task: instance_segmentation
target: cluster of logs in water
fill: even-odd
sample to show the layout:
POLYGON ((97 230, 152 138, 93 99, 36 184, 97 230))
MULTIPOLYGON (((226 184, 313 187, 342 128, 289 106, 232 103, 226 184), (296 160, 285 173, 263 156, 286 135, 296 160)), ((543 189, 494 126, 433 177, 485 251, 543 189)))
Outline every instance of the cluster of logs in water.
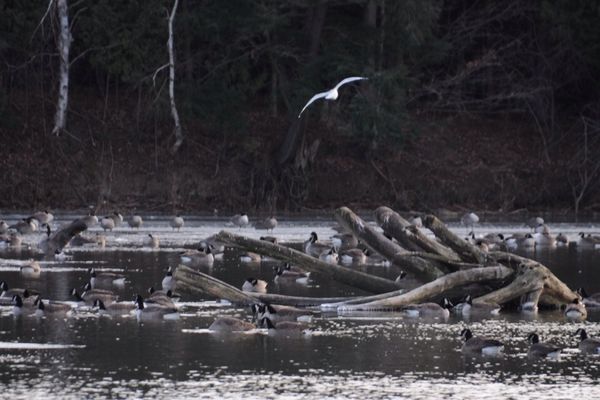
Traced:
POLYGON ((444 297, 455 298, 470 294, 474 303, 501 304, 503 309, 516 308, 533 310, 559 307, 572 304, 581 298, 553 274, 548 268, 536 261, 504 251, 486 251, 465 240, 449 230, 446 225, 433 215, 427 215, 422 219, 423 225, 433 233, 435 237, 429 236, 388 207, 379 207, 375 212, 375 219, 382 229, 383 233, 363 220, 347 207, 341 207, 335 211, 334 215, 339 224, 370 249, 378 253, 419 281, 419 285, 411 290, 400 289, 397 282, 338 265, 333 265, 286 246, 249 238, 223 231, 215 237, 227 245, 256 253, 300 266, 308 271, 320 274, 347 285, 369 292, 374 295, 340 299, 300 297, 261 293, 247 293, 205 274, 184 266, 179 266, 175 274, 180 289, 214 296, 239 304, 250 304, 264 302, 301 306, 308 306, 328 303, 339 311, 354 311, 401 310, 406 305, 440 300, 444 297))

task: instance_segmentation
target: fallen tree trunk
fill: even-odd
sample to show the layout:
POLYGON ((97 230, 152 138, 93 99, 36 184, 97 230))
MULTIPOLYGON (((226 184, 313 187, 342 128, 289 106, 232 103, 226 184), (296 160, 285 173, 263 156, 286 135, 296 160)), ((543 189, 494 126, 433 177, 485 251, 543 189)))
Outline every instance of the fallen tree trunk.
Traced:
POLYGON ((403 255, 409 252, 385 237, 367 224, 359 217, 346 207, 340 207, 335 212, 335 217, 338 222, 370 247, 401 268, 416 275, 419 278, 423 280, 432 280, 444 275, 446 269, 441 263, 416 257, 400 257, 396 258, 396 255, 403 255))
POLYGON ((463 260, 472 261, 479 264, 484 264, 487 258, 487 254, 477 247, 459 237, 448 229, 445 224, 436 217, 432 215, 428 215, 423 219, 423 224, 434 233, 437 238, 457 253, 463 260))
POLYGON ((253 252, 268 256, 300 266, 308 271, 322 274, 347 285, 373 293, 384 293, 398 289, 396 283, 390 280, 365 273, 341 266, 329 264, 294 249, 265 241, 257 240, 234 234, 224 231, 222 231, 214 237, 218 240, 232 246, 241 248, 247 251, 253 252))
POLYGON ((505 280, 514 274, 513 269, 503 266, 497 266, 495 267, 485 267, 453 272, 401 295, 355 305, 343 305, 338 308, 338 311, 358 311, 397 310, 409 304, 427 301, 432 299, 455 287, 478 282, 505 280))

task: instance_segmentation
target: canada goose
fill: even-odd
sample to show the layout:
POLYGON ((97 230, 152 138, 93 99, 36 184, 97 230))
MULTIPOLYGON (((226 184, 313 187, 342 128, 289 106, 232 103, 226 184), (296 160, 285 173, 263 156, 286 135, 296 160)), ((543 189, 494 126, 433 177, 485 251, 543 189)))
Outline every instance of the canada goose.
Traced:
POLYGON ((461 331, 460 336, 464 339, 464 343, 462 347, 462 353, 469 353, 474 354, 476 353, 486 355, 496 355, 502 352, 505 346, 499 341, 494 339, 490 339, 483 337, 474 337, 470 329, 465 328, 461 331))
POLYGON ((104 303, 101 299, 95 299, 93 303, 93 307, 97 309, 98 314, 103 315, 117 315, 128 314, 135 309, 135 305, 131 301, 125 302, 117 302, 106 305, 104 303))
POLYGON ((98 224, 99 222, 98 218, 95 214, 94 211, 90 211, 87 216, 86 216, 79 218, 79 221, 81 221, 86 224, 87 227, 90 228, 98 224))
POLYGON ((311 320, 314 313, 308 310, 298 308, 289 306, 283 306, 266 304, 262 304, 252 308, 253 310, 257 321, 261 321, 265 317, 278 324, 283 321, 304 321, 311 320))
POLYGON ((596 244, 600 243, 597 239, 590 234, 585 235, 584 231, 579 233, 579 238, 576 243, 577 243, 577 246, 583 249, 594 249, 596 245, 596 244))
POLYGON ((265 281, 250 277, 245 280, 242 286, 242 291, 249 292, 266 293, 267 291, 267 282, 265 281))
POLYGON ((88 290, 85 291, 81 294, 78 293, 77 289, 73 288, 71 291, 71 295, 75 302, 84 302, 85 304, 92 305, 98 299, 102 300, 106 304, 112 303, 117 301, 117 296, 111 293, 103 292, 96 289, 88 290))
POLYGON ((422 220, 420 216, 416 215, 414 215, 409 219, 409 223, 414 226, 418 228, 422 228, 423 226, 422 220))
POLYGON ((12 296, 13 311, 12 309, 13 313, 14 316, 18 316, 22 314, 23 312, 24 305, 21 296, 17 294, 16 294, 12 296))
POLYGON ((493 250, 505 248, 505 238, 503 234, 501 233, 487 233, 482 239, 487 245, 489 250, 493 250))
POLYGON ((403 311, 410 317, 429 317, 448 318, 450 314, 450 310, 453 306, 451 302, 447 298, 443 298, 442 305, 435 303, 431 302, 416 304, 410 304, 403 307, 403 311))
POLYGON ((123 223, 124 219, 122 215, 119 212, 115 211, 114 211, 112 215, 109 216, 109 218, 113 219, 115 226, 116 227, 120 226, 121 223, 123 223))
POLYGON ((533 217, 529 219, 528 219, 526 223, 528 227, 532 229, 532 233, 537 228, 540 226, 544 225, 544 219, 540 217, 533 217))
POLYGON ((8 232, 9 226, 5 221, 1 220, 0 221, 0 234, 4 234, 8 232))
POLYGON ((277 219, 272 216, 267 218, 262 221, 257 222, 255 225, 255 229, 272 231, 277 227, 278 223, 277 219))
POLYGON ((9 243, 10 247, 15 248, 20 248, 22 245, 22 237, 20 236, 16 233, 12 233, 10 237, 9 243))
POLYGON ((135 314, 138 321, 146 320, 165 319, 171 320, 175 319, 179 319, 179 314, 177 309, 172 307, 165 307, 158 305, 153 305, 145 306, 143 298, 139 295, 136 295, 136 305, 135 314))
POLYGON ((46 303, 40 298, 38 298, 35 305, 37 306, 35 313, 36 317, 41 317, 48 314, 61 314, 70 312, 73 308, 67 304, 63 303, 46 303))
POLYGON ((33 214, 30 218, 34 218, 35 219, 41 224, 47 224, 51 223, 54 219, 54 216, 46 210, 42 211, 40 211, 33 214))
POLYGON ((342 264, 347 265, 362 265, 366 263, 367 259, 366 253, 367 249, 362 250, 357 248, 352 248, 354 249, 350 249, 340 252, 340 260, 342 264))
POLYGON ((174 280, 172 275, 173 271, 172 267, 169 266, 165 276, 162 281, 161 284, 162 290, 167 291, 169 290, 174 291, 175 289, 175 280, 174 280))
POLYGON ((237 214, 233 216, 230 220, 231 223, 236 226, 240 229, 248 225, 249 224, 249 220, 247 214, 243 213, 244 214, 237 214))
POLYGON ((182 253, 180 255, 181 262, 187 265, 199 267, 212 267, 214 260, 210 245, 196 250, 189 250, 182 253))
POLYGON ((471 212, 463 215, 461 219, 461 223, 467 227, 471 227, 471 231, 472 233, 474 229, 474 225, 479 222, 479 218, 475 213, 471 212))
POLYGON ((177 229, 177 231, 181 231, 180 230, 184 225, 184 219, 179 215, 181 214, 176 214, 176 216, 171 219, 169 223, 169 224, 173 230, 177 229))
POLYGON ((40 262, 34 261, 36 260, 31 259, 28 264, 21 267, 20 266, 20 270, 21 274, 27 277, 39 277, 39 276, 41 272, 41 267, 39 263, 40 262))
POLYGON ((587 316, 587 311, 585 305, 581 302, 580 302, 578 298, 574 298, 572 302, 566 305, 564 313, 567 318, 572 319, 585 319, 587 316))
POLYGON ((160 244, 159 238, 150 234, 148 234, 148 238, 147 243, 149 247, 154 249, 159 248, 160 244))
POLYGON ((298 283, 307 284, 310 276, 310 273, 303 272, 293 271, 284 267, 273 267, 275 274, 274 281, 285 280, 293 280, 298 283))
POLYGON ((87 237, 80 234, 76 234, 71 240, 69 243, 70 246, 75 247, 80 247, 86 245, 98 243, 96 239, 87 237))
POLYGON ((576 292, 582 297, 582 301, 586 308, 595 308, 600 307, 600 292, 590 295, 589 296, 583 287, 579 287, 576 292))
POLYGON ((9 288, 7 283, 3 280, 4 281, 0 281, 0 298, 8 298, 12 299, 13 295, 18 295, 22 297, 27 297, 32 296, 39 295, 39 292, 33 289, 25 288, 27 289, 17 288, 9 288))
POLYGON ((527 339, 530 344, 528 355, 531 357, 546 357, 555 359, 559 357, 562 349, 558 347, 545 343, 539 341, 539 337, 536 333, 532 333, 528 335, 527 339))
POLYGON ((344 234, 337 234, 332 236, 331 239, 333 246, 338 250, 346 250, 358 247, 358 239, 354 235, 350 233, 344 234))
POLYGON ((303 247, 305 253, 310 255, 314 257, 319 257, 322 252, 330 250, 331 246, 318 242, 318 237, 316 232, 311 232, 309 239, 304 242, 303 247))
POLYGON ((262 261, 262 257, 260 254, 252 252, 246 252, 240 255, 240 261, 246 263, 258 263, 262 261))
POLYGON ((46 225, 47 233, 47 237, 38 244, 38 247, 47 255, 55 254, 56 250, 62 251, 64 247, 66 247, 75 235, 79 234, 87 229, 87 225, 80 220, 75 220, 66 226, 52 233, 50 225, 46 225))
POLYGON ((128 224, 132 229, 136 228, 138 229, 142 226, 143 222, 143 220, 141 216, 137 215, 133 215, 127 220, 128 224))
POLYGON ((331 264, 335 265, 338 264, 339 258, 339 256, 335 248, 336 247, 333 247, 321 253, 319 257, 320 260, 325 262, 331 264))
POLYGON ((126 277, 124 275, 110 272, 97 273, 94 268, 90 268, 88 271, 90 275, 90 285, 92 289, 96 289, 102 286, 109 286, 109 287, 113 285, 118 286, 124 286, 126 281, 126 277))
POLYGON ((400 274, 396 277, 395 282, 396 283, 398 284, 399 283, 407 276, 407 273, 404 271, 400 271, 400 274))
POLYGON ((578 346, 581 352, 591 354, 600 354, 600 339, 589 338, 585 330, 585 329, 580 328, 575 332, 575 336, 579 335, 580 341, 578 346))
POLYGON ((107 217, 103 217, 100 221, 100 224, 102 228, 106 233, 107 229, 108 231, 112 231, 115 227, 115 220, 110 216, 105 216, 107 217))
POLYGON ((256 326, 252 323, 236 318, 227 316, 223 316, 215 319, 213 323, 207 328, 211 331, 220 332, 241 332, 256 329, 256 326))
POLYGON ((15 229, 18 233, 23 235, 27 234, 31 234, 39 230, 39 225, 37 220, 32 217, 28 217, 14 224, 9 226, 9 229, 15 229))
POLYGON ((562 233, 559 233, 555 238, 557 245, 568 245, 569 241, 567 237, 567 236, 562 233))
POLYGON ((174 307, 176 302, 180 300, 180 295, 174 293, 170 290, 166 291, 166 292, 162 290, 158 291, 151 287, 148 290, 149 295, 146 299, 145 302, 149 304, 157 304, 165 306, 174 307))
POLYGON ((511 248, 531 248, 535 247, 536 242, 532 234, 528 233, 524 235, 520 234, 514 234, 506 238, 505 241, 506 245, 511 248))
POLYGON ((259 239, 259 240, 269 242, 275 244, 279 243, 278 242, 278 240, 276 237, 272 236, 261 236, 259 239))
POLYGON ((305 334, 308 328, 308 327, 305 323, 294 321, 280 321, 275 324, 273 322, 269 317, 263 317, 260 321, 260 326, 267 329, 269 334, 273 334, 289 336, 291 335, 295 336, 305 334))
POLYGON ((463 316, 476 314, 481 315, 489 314, 494 315, 498 315, 500 311, 501 307, 497 304, 487 303, 473 303, 471 295, 467 295, 461 304, 463 306, 457 305, 457 308, 461 309, 461 312, 463 316))
POLYGON ((545 247, 553 247, 556 245, 556 241, 555 237, 551 234, 547 225, 540 225, 540 232, 536 233, 534 237, 535 238, 536 246, 545 247))

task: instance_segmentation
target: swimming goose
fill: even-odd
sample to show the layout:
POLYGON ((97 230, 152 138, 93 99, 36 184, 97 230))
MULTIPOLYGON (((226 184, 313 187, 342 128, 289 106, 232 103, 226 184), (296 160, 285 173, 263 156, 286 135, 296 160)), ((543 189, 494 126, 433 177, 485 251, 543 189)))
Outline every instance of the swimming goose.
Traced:
POLYGON ((226 316, 222 316, 215 319, 213 323, 207 328, 211 331, 220 332, 241 332, 256 329, 256 326, 252 323, 237 318, 226 316))
POLYGON ((169 224, 173 230, 177 229, 178 233, 180 230, 184 225, 184 221, 183 217, 180 216, 180 214, 176 214, 176 216, 171 219, 169 223, 169 224))
POLYGON ((489 250, 504 249, 505 249, 505 238, 503 234, 501 233, 487 233, 482 239, 487 245, 489 250))
POLYGON ((0 234, 4 234, 8 232, 9 226, 5 221, 1 220, 0 221, 0 234))
POLYGON ((557 245, 568 245, 569 241, 567 237, 567 236, 562 233, 559 233, 555 238, 557 245))
POLYGON ((135 309, 135 305, 131 301, 123 302, 117 302, 106 305, 104 303, 101 299, 95 299, 93 304, 93 308, 97 309, 98 315, 117 315, 128 314, 135 309))
POLYGON ((182 297, 178 294, 174 294, 171 290, 166 291, 162 290, 155 290, 152 286, 148 290, 149 295, 144 302, 149 303, 154 303, 166 306, 175 307, 175 303, 179 301, 182 297))
POLYGON ((460 336, 464 339, 464 343, 462 347, 462 353, 469 353, 473 354, 476 353, 484 355, 496 355, 500 353, 504 350, 504 345, 499 341, 494 339, 490 339, 483 337, 474 337, 470 329, 465 328, 461 331, 460 336))
POLYGON ((260 320, 260 326, 268 330, 269 335, 274 334, 278 335, 283 334, 287 336, 294 335, 301 335, 307 332, 308 327, 305 323, 301 322, 293 321, 281 321, 274 324, 272 320, 268 317, 265 317, 260 320))
POLYGON ((564 313, 567 318, 572 319, 585 319, 587 316, 587 311, 585 306, 578 298, 574 298, 572 302, 566 305, 564 313))
POLYGON ((52 234, 50 225, 46 225, 47 233, 47 237, 38 244, 38 247, 47 255, 55 254, 57 250, 62 251, 74 237, 87 229, 87 225, 81 220, 75 220, 66 226, 61 228, 52 234))
POLYGON ((266 293, 267 291, 267 283, 266 281, 257 279, 250 277, 245 280, 242 286, 242 291, 249 292, 266 293))
POLYGON ((255 229, 262 230, 267 230, 272 232, 276 227, 277 227, 278 223, 277 219, 272 216, 267 218, 262 221, 257 222, 255 225, 255 229))
POLYGON ((102 228, 106 233, 107 229, 108 231, 112 231, 115 227, 115 220, 114 218, 110 216, 105 216, 107 217, 103 217, 100 221, 100 224, 102 228))
POLYGON ((177 309, 173 307, 165 307, 158 305, 152 305, 146 306, 143 299, 140 295, 136 295, 136 305, 135 314, 138 321, 148 320, 165 319, 171 320, 175 319, 179 319, 179 313, 177 309))
POLYGON ((501 306, 497 304, 487 303, 480 303, 482 302, 473 303, 471 295, 466 295, 462 303, 458 304, 456 308, 460 309, 463 316, 476 314, 479 315, 491 314, 492 315, 498 315, 501 309, 501 306))
POLYGON ((531 357, 546 357, 555 359, 559 357, 562 350, 561 348, 547 343, 543 343, 539 341, 539 337, 536 333, 532 333, 528 335, 527 339, 530 344, 528 355, 531 357))
POLYGON ((327 251, 332 247, 328 245, 323 243, 318 242, 318 237, 316 232, 311 232, 309 239, 304 242, 303 247, 304 252, 314 257, 319 257, 323 251, 327 251))
POLYGON ((13 307, 12 312, 13 310, 13 315, 16 316, 22 315, 22 314, 24 310, 24 304, 22 299, 20 295, 16 294, 12 296, 12 303, 13 307))
POLYGON ((237 214, 233 216, 230 220, 231 223, 236 226, 240 229, 248 225, 249 224, 249 220, 247 214, 243 213, 244 214, 237 214))
POLYGON ((124 219, 122 215, 119 212, 115 211, 114 211, 112 215, 108 216, 111 218, 112 218, 115 224, 115 228, 116 227, 120 226, 121 223, 123 223, 124 219))
POLYGON ((61 314, 68 313, 73 310, 70 305, 63 303, 46 303, 40 298, 38 298, 35 305, 37 306, 34 316, 41 317, 48 314, 61 314))
POLYGON ((406 305, 403 309, 407 316, 412 317, 425 317, 444 318, 444 319, 448 318, 450 314, 450 310, 453 306, 451 302, 446 298, 444 298, 441 305, 436 303, 430 302, 423 303, 417 304, 412 304, 406 305))
POLYGON ((513 248, 531 248, 535 247, 536 242, 532 234, 528 233, 524 235, 522 234, 516 233, 506 238, 505 242, 508 247, 513 248))
POLYGON ((332 236, 331 239, 333 245, 338 251, 342 250, 346 250, 358 247, 358 239, 354 235, 350 233, 345 234, 337 234, 332 236))
POLYGON ((579 335, 580 341, 578 346, 580 351, 584 353, 591 354, 600 354, 600 339, 589 338, 585 330, 586 329, 579 328, 575 333, 576 336, 579 335))
POLYGON ((39 263, 40 262, 34 261, 36 260, 31 259, 28 264, 21 267, 20 266, 20 271, 24 276, 29 277, 35 278, 39 277, 39 276, 41 272, 41 267, 39 263))
POLYGON ((472 233, 474 229, 474 225, 479 222, 479 218, 475 213, 471 212, 463 215, 461 219, 461 223, 466 227, 470 227, 471 229, 471 233, 472 233))
POLYGON ((576 293, 577 293, 582 297, 582 301, 586 308, 595 308, 600 307, 600 292, 590 295, 589 296, 583 287, 581 287, 577 289, 576 293))
POLYGON ((162 290, 167 291, 169 290, 174 291, 175 289, 175 285, 176 283, 172 275, 173 271, 172 267, 169 266, 165 276, 162 281, 161 284, 162 290))
POLYGON ((138 229, 142 226, 143 222, 143 220, 141 216, 137 215, 132 215, 128 220, 128 224, 132 229, 136 228, 138 229))
POLYGON ((274 281, 285 280, 293 280, 298 283, 307 284, 310 276, 310 273, 294 271, 290 269, 286 269, 286 267, 273 267, 275 274, 274 281))
POLYGON ((9 226, 9 229, 14 229, 20 234, 24 235, 25 234, 31 234, 38 231, 39 227, 37 220, 32 217, 28 217, 14 224, 9 226))
POLYGON ((584 232, 580 232, 579 234, 579 238, 577 241, 577 246, 583 249, 594 249, 596 245, 596 244, 600 243, 597 239, 590 234, 588 232, 587 236, 584 232))
POLYGON ((71 291, 71 295, 74 301, 91 305, 98 299, 102 300, 106 304, 112 303, 117 301, 117 296, 114 294, 101 291, 94 289, 87 291, 85 291, 81 294, 78 293, 77 289, 73 288, 71 291))
POLYGON ((199 267, 212 267, 214 260, 214 256, 209 245, 205 247, 194 250, 189 250, 182 253, 180 255, 181 262, 187 265, 199 267))
POLYGON ((94 268, 89 268, 88 273, 90 274, 90 278, 89 282, 92 289, 97 289, 101 286, 109 286, 113 285, 118 286, 124 286, 126 282, 126 278, 124 275, 110 272, 97 273, 94 268))
POLYGON ((149 247, 154 249, 159 248, 160 244, 159 238, 150 234, 148 234, 148 237, 147 244, 149 247))
POLYGON ((54 216, 46 210, 38 212, 35 213, 30 217, 35 219, 41 224, 47 224, 51 223, 54 219, 54 216))
POLYGON ((335 265, 338 264, 339 258, 339 256, 334 246, 328 250, 322 252, 319 257, 320 260, 325 262, 331 264, 335 265))
POLYGON ((350 249, 340 252, 340 260, 342 264, 347 265, 362 265, 366 263, 367 259, 367 249, 362 250, 357 248, 352 248, 354 249, 350 249))
POLYGON ((540 232, 536 233, 534 237, 536 242, 536 246, 547 247, 553 247, 556 245, 556 241, 555 237, 550 234, 549 228, 545 225, 541 225, 541 227, 540 232))
POLYGON ((81 221, 86 224, 87 227, 90 228, 98 224, 99 222, 98 218, 95 214, 94 211, 90 211, 87 216, 86 216, 79 218, 79 221, 81 221))
POLYGON ((12 304, 12 299, 14 295, 18 295, 22 298, 26 298, 33 297, 39 295, 39 292, 36 290, 28 288, 24 289, 20 288, 9 288, 7 283, 4 281, 0 281, 0 304, 6 305, 8 304, 12 304))
POLYGON ((528 219, 526 223, 527 226, 532 229, 532 231, 533 233, 536 229, 537 228, 543 225, 544 225, 545 222, 543 218, 539 217, 535 217, 528 219))
POLYGON ((254 308, 256 320, 260 321, 264 318, 268 318, 277 324, 283 321, 310 321, 315 313, 311 311, 290 306, 286 306, 265 304, 261 304, 254 308))

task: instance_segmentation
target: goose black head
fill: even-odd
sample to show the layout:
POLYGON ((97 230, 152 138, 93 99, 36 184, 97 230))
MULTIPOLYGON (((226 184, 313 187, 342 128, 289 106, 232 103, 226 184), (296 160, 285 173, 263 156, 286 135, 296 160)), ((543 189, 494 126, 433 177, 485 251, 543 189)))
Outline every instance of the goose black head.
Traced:
POLYGON ((579 336, 580 338, 580 340, 584 340, 588 338, 588 336, 585 330, 586 329, 580 328, 575 332, 574 336, 579 336))
POLYGON ((272 322, 268 317, 265 317, 261 319, 261 326, 264 327, 268 329, 276 329, 275 325, 272 322))
POLYGON ((48 238, 50 237, 52 232, 51 233, 51 228, 49 224, 45 224, 46 226, 46 233, 48 238))
POLYGON ((150 287, 149 287, 147 291, 149 291, 147 292, 151 295, 155 292, 155 288, 152 286, 150 287))
POLYGON ((88 291, 92 289, 92 286, 90 282, 88 282, 82 287, 84 288, 82 288, 84 292, 88 291))
POLYGON ((464 302, 470 305, 472 305, 472 296, 470 295, 466 295, 464 299, 464 302))
POLYGON ((139 310, 143 310, 144 308, 144 301, 141 295, 137 294, 135 300, 136 306, 139 310))
POLYGON ((96 299, 93 304, 93 307, 98 308, 100 310, 106 310, 105 305, 101 299, 96 299))
POLYGON ((23 305, 22 298, 17 294, 18 295, 14 295, 12 299, 13 305, 17 307, 22 307, 23 305))
POLYGON ((37 306, 38 309, 43 311, 45 309, 45 305, 43 301, 44 300, 39 299, 37 306))
POLYGON ((539 343, 539 336, 535 333, 530 333, 527 338, 527 340, 530 344, 534 344, 539 343))
POLYGON ((314 232, 311 232, 310 237, 310 242, 313 243, 317 242, 318 241, 318 237, 316 232, 312 231, 314 232))
POLYGON ((471 330, 467 328, 465 328, 460 332, 460 336, 466 341, 467 341, 473 337, 471 330))
POLYGON ((454 307, 454 305, 446 298, 444 298, 442 302, 442 307, 449 310, 450 309, 454 307))
POLYGON ((3 279, 0 283, 0 290, 5 291, 9 290, 8 289, 8 286, 6 282, 3 279))

